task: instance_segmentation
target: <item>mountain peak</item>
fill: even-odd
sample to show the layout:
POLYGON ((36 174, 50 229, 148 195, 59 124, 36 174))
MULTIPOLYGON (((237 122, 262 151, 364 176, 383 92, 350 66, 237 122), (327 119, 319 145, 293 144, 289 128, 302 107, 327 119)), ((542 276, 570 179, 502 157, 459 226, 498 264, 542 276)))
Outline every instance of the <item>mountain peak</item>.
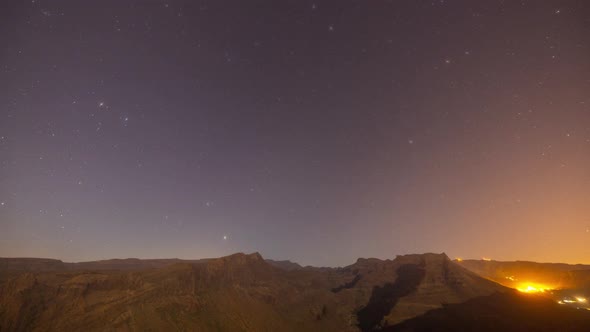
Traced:
POLYGON ((24 324, 21 317, 31 317, 37 326, 51 326, 61 330, 86 330, 98 321, 116 321, 114 327, 131 326, 142 323, 134 318, 135 313, 147 318, 143 325, 133 326, 140 331, 154 326, 165 327, 178 323, 169 321, 171 313, 190 330, 209 331, 206 326, 217 326, 217 330, 234 331, 245 330, 246 323, 253 330, 265 330, 272 325, 274 330, 352 331, 357 323, 349 319, 355 314, 362 331, 372 331, 380 326, 388 326, 416 316, 447 303, 459 303, 474 297, 488 295, 504 287, 478 276, 452 261, 443 253, 431 253, 399 256, 394 259, 359 258, 355 264, 337 269, 303 268, 298 264, 287 261, 266 261, 259 252, 249 253, 237 253, 223 257, 189 261, 170 259, 141 260, 127 259, 80 263, 70 263, 65 267, 58 265, 52 270, 35 260, 30 260, 9 270, 0 266, 0 308, 9 308, 0 317, 0 325, 11 330, 18 330, 16 324, 24 324), (48 302, 57 303, 49 309, 52 314, 35 316, 37 308, 48 302), (58 312, 63 313, 57 322, 52 320, 58 312), (32 302, 31 306, 21 307, 24 300, 32 302), (248 317, 236 321, 234 317, 248 317))
POLYGON ((266 259, 265 261, 269 264, 273 266, 287 271, 298 270, 304 269, 303 268, 300 264, 293 262, 289 260, 279 260, 281 261, 276 260, 266 259))
POLYGON ((249 254, 241 253, 242 252, 214 259, 208 260, 206 263, 209 270, 214 271, 220 271, 226 269, 232 269, 237 268, 241 269, 260 266, 266 266, 270 267, 270 265, 266 263, 262 256, 257 252, 249 254))
POLYGON ((244 263, 251 262, 259 262, 264 261, 264 260, 260 253, 258 252, 247 254, 241 252, 230 255, 219 258, 221 259, 228 262, 244 263))
POLYGON ((437 262, 451 262, 450 258, 444 253, 431 253, 415 254, 397 255, 394 261, 399 261, 399 262, 415 264, 421 262, 419 263, 425 264, 437 262))

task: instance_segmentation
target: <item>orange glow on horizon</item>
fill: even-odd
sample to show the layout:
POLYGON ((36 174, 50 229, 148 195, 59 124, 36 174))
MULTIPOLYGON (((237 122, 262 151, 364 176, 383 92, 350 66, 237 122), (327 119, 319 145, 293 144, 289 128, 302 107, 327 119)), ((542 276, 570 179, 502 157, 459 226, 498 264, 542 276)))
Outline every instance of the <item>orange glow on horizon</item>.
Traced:
POLYGON ((525 293, 542 293, 553 290, 554 288, 547 285, 540 284, 534 283, 521 283, 515 288, 519 291, 525 293))

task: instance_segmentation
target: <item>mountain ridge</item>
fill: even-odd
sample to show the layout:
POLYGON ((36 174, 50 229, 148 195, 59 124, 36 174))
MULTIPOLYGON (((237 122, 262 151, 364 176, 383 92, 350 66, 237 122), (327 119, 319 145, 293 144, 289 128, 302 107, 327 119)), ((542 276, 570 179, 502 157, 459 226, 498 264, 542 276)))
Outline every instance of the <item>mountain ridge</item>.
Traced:
POLYGON ((108 329, 135 330, 153 329, 158 330, 241 331, 379 331, 452 303, 462 303, 471 299, 509 291, 506 287, 482 277, 453 261, 444 253, 398 255, 393 259, 359 258, 352 264, 339 268, 303 267, 293 262, 267 260, 256 252, 251 254, 238 253, 222 257, 198 260, 154 260, 124 259, 69 264, 57 261, 26 259, 19 262, 0 259, 0 315, 0 325, 12 331, 39 330, 85 330, 92 331, 108 329))

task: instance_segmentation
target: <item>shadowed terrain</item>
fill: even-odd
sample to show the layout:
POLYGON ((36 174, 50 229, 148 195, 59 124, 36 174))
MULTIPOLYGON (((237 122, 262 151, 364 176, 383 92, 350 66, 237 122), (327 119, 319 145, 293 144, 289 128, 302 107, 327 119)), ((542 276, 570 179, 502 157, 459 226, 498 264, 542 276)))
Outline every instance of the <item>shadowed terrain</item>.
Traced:
POLYGON ((400 266, 397 270, 398 276, 394 283, 387 283, 381 287, 375 286, 368 304, 357 313, 359 325, 362 331, 371 331, 377 328, 383 319, 397 303, 400 298, 414 292, 426 274, 422 266, 409 264, 400 266))
MULTIPOLYGON (((323 268, 303 267, 288 261, 266 261, 258 254, 238 254, 219 258, 187 261, 175 259, 165 260, 145 260, 129 259, 79 263, 68 263, 47 259, 0 259, 0 331, 102 331, 107 330, 140 331, 377 331, 400 327, 399 323, 440 309, 448 310, 450 304, 458 304, 488 296, 511 291, 492 281, 483 278, 452 261, 444 254, 399 255, 394 260, 359 259, 354 264, 341 268, 323 268)), ((531 304, 514 297, 491 298, 504 304, 480 308, 482 313, 506 305, 517 308, 531 304)))
POLYGON ((460 304, 452 304, 446 305, 442 308, 433 310, 421 316, 410 319, 400 324, 382 329, 381 331, 394 332, 453 332, 457 331, 474 332, 494 332, 498 331, 509 332, 534 331, 560 331, 579 332, 590 331, 590 311, 584 310, 578 310, 561 306, 546 298, 533 295, 520 294, 513 292, 497 293, 490 296, 479 297, 460 304))

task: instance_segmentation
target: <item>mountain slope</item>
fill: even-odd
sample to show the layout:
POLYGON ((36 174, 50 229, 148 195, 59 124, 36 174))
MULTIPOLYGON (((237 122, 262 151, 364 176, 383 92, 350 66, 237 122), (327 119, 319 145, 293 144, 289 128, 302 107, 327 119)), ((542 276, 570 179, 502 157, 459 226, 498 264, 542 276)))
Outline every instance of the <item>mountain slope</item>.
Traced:
POLYGON ((505 292, 472 299, 460 304, 446 305, 442 308, 430 311, 424 315, 413 318, 394 326, 383 329, 384 332, 453 332, 458 331, 471 332, 494 332, 498 331, 509 332, 536 331, 585 332, 590 330, 590 311, 584 310, 578 310, 558 305, 553 301, 539 296, 519 294, 515 292, 505 292))
POLYGON ((143 271, 69 271, 34 273, 26 272, 0 286, 0 325, 3 330, 15 331, 84 330, 102 330, 106 328, 129 330, 149 330, 248 331, 293 331, 356 330, 347 321, 348 312, 340 318, 334 294, 329 291, 330 285, 318 277, 317 273, 302 271, 293 275, 267 264, 258 253, 249 255, 237 254, 201 263, 180 263, 143 271))
POLYGON ((422 314, 429 310, 441 307, 443 303, 458 303, 463 302, 473 297, 488 295, 498 291, 505 291, 506 288, 483 278, 459 266, 453 262, 444 254, 399 255, 395 260, 360 259, 354 264, 345 268, 343 272, 353 275, 358 279, 355 285, 340 291, 352 297, 350 301, 357 303, 365 303, 358 312, 359 327, 364 331, 370 331, 380 327, 397 323, 409 318, 422 314), (375 315, 378 311, 382 316, 375 315))
POLYGON ((458 264, 484 277, 510 287, 517 288, 522 285, 528 283, 545 285, 549 288, 556 289, 590 289, 590 265, 584 265, 580 264, 574 265, 558 263, 542 263, 523 261, 515 261, 511 262, 479 260, 461 260, 458 264))
POLYGON ((444 254, 432 254, 399 256, 393 260, 361 259, 348 267, 335 269, 302 268, 289 264, 265 261, 258 253, 248 255, 239 254, 213 259, 194 261, 170 260, 115 260, 81 263, 65 263, 58 261, 30 261, 33 267, 12 261, 9 265, 12 276, 0 284, 0 331, 113 330, 261 331, 372 331, 424 313, 445 303, 459 303, 474 297, 504 290, 502 286, 482 278, 450 261, 444 254))

